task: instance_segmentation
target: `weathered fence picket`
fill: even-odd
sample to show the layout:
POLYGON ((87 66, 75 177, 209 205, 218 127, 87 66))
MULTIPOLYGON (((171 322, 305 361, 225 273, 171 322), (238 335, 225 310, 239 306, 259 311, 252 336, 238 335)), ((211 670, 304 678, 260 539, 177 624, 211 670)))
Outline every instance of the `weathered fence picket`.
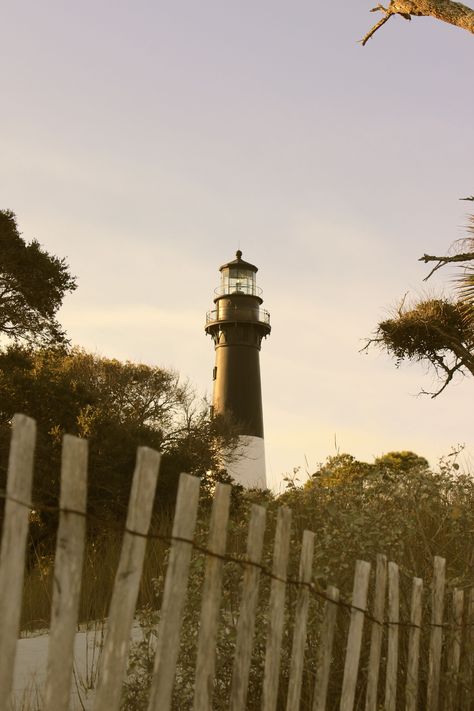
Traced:
POLYGON ((439 705, 439 695, 443 633, 444 592, 445 588, 445 559, 437 556, 434 559, 434 565, 431 602, 432 607, 431 612, 431 629, 429 655, 429 664, 427 690, 427 711, 438 711, 439 705))
POLYGON ((87 484, 87 441, 67 435, 63 439, 61 475, 60 504, 60 514, 57 538, 54 572, 46 682, 45 691, 45 707, 47 711, 66 711, 69 707, 73 665, 74 642, 77 626, 82 574, 83 554, 85 541, 87 484))
POLYGON ((200 483, 199 479, 183 473, 180 477, 172 535, 173 539, 171 544, 168 567, 165 579, 152 682, 148 711, 166 711, 170 710, 179 646, 179 640, 183 617, 183 613, 187 590, 188 575, 192 552, 192 541, 196 524, 200 483))
POLYGON ((208 549, 215 556, 208 556, 206 562, 205 577, 203 589, 197 653, 195 680, 194 711, 211 711, 212 705, 212 696, 215 668, 215 655, 223 572, 223 556, 226 550, 227 530, 231 490, 229 485, 218 483, 216 487, 211 516, 208 549))
POLYGON ((387 559, 385 555, 378 554, 376 560, 376 568, 374 600, 372 613, 374 620, 372 624, 369 662, 367 676, 367 683, 365 711, 377 711, 378 683, 380 667, 380 661, 382 645, 386 587, 387 571, 387 559))
POLYGON ((284 610, 286 587, 286 579, 289 554, 291 530, 291 510, 287 507, 281 507, 278 512, 274 546, 271 591, 270 595, 268 627, 264 674, 262 711, 275 711, 278 697, 280 660, 284 626, 284 610))
POLYGON ((450 643, 450 647, 448 651, 448 675, 446 681, 445 703, 444 706, 447 711, 452 711, 456 708, 460 662, 462 638, 462 625, 464 601, 464 590, 453 589, 452 606, 453 611, 452 618, 452 629, 450 643))
POLYGON ((288 693, 286 711, 295 711, 299 709, 300 701, 306 639, 308 610, 309 604, 309 585, 311 581, 312 574, 315 534, 306 530, 303 534, 299 574, 299 581, 301 585, 298 593, 295 616, 293 641, 290 668, 288 693))
POLYGON ((385 684, 385 711, 395 711, 396 706, 398 651, 399 627, 399 573, 398 566, 392 562, 388 562, 388 630, 387 653, 386 686, 385 684))
MULTIPOLYGON (((314 532, 303 532, 298 580, 290 580, 297 589, 293 616, 287 608, 286 592, 291 530, 291 511, 283 507, 278 511, 271 574, 262 563, 266 515, 264 507, 252 505, 245 558, 237 559, 243 570, 242 587, 227 708, 234 711, 256 708, 257 699, 247 699, 256 619, 259 602, 259 585, 262 574, 272 578, 263 642, 266 647, 260 711, 274 711, 283 703, 280 692, 287 688, 286 711, 325 711, 339 703, 339 711, 353 711, 357 692, 357 708, 374 711, 380 708, 379 681, 382 649, 386 647, 384 711, 419 711, 420 696, 426 692, 426 711, 439 711, 442 699, 445 711, 473 711, 474 629, 474 589, 453 591, 451 620, 444 619, 445 560, 435 556, 431 594, 431 617, 428 634, 422 635, 423 580, 412 578, 410 620, 400 620, 400 594, 407 592, 400 585, 398 565, 378 554, 370 616, 367 607, 371 565, 357 560, 350 603, 331 585, 325 589, 313 582, 314 532), (316 647, 315 669, 304 667, 308 630, 316 647), (339 606, 351 612, 346 640, 336 622, 339 606), (345 643, 344 671, 332 668, 334 644, 340 653, 345 643), (309 609, 322 622, 317 635, 308 625, 309 609), (314 672, 314 687, 302 701, 302 678, 310 680, 314 672), (428 656, 428 674, 420 679, 420 652, 428 656), (371 621, 370 644, 362 641, 365 617, 371 621), (283 649, 288 656, 291 639, 291 654, 283 671, 280 667, 283 649), (407 647, 407 659, 399 663, 399 650, 407 647), (405 686, 405 699, 397 698, 397 690, 405 686), (365 671, 358 673, 362 650, 365 671), (388 609, 384 613, 388 587, 388 609)), ((226 553, 231 488, 225 484, 216 484, 206 549, 194 542, 199 496, 199 479, 181 474, 158 625, 155 660, 147 711, 171 711, 192 552, 196 546, 205 557, 194 679, 193 711, 212 711, 219 625, 225 560, 238 561, 226 553)), ((69 711, 74 638, 76 632, 86 523, 87 442, 66 435, 63 444, 60 505, 47 670, 43 707, 48 711, 69 711)), ((160 457, 159 453, 139 447, 118 569, 116 574, 93 705, 93 711, 118 711, 154 500, 160 457)), ((0 558, 0 711, 9 711, 16 646, 18 636, 35 441, 35 422, 23 416, 14 416, 0 558)))
POLYGON ((353 711, 354 702, 358 673, 364 618, 364 611, 366 610, 368 590, 370 570, 371 568, 370 563, 363 561, 357 561, 356 566, 352 599, 352 606, 351 617, 347 645, 343 680, 340 707, 340 711, 353 711))
POLYGON ((325 604, 316 669, 316 677, 313 701, 313 707, 312 711, 325 711, 327 698, 333 645, 335 633, 336 621, 339 598, 339 590, 333 586, 329 586, 326 591, 327 599, 325 604))
POLYGON ((461 667, 462 671, 462 684, 460 696, 460 707, 461 711, 470 711, 474 706, 473 696, 474 696, 473 680, 474 672, 474 588, 470 588, 469 593, 467 607, 467 614, 465 620, 464 655, 461 667))
POLYGON ((140 447, 137 453, 137 460, 133 478, 125 531, 110 607, 105 642, 100 665, 98 683, 93 706, 94 711, 117 711, 120 706, 122 683, 125 674, 132 626, 144 561, 147 540, 151 519, 160 461, 160 454, 148 448, 140 447))
POLYGON ((408 652, 405 693, 406 695, 406 711, 416 711, 417 707, 420 645, 422 610, 422 601, 423 581, 419 578, 414 578, 412 585, 408 647, 408 652))
POLYGON ((8 467, 8 475, 0 560, 0 711, 7 711, 8 702, 12 685, 16 648, 19 629, 25 562, 25 554, 29 515, 28 503, 31 498, 33 471, 33 460, 36 437, 36 425, 33 420, 23 415, 15 415, 12 425, 12 433, 8 467))
POLYGON ((246 703, 256 614, 257 607, 261 560, 262 556, 266 517, 266 511, 262 506, 252 505, 247 544, 247 560, 250 564, 245 567, 243 579, 240 612, 237 627, 237 631, 230 697, 230 711, 244 711, 246 703))

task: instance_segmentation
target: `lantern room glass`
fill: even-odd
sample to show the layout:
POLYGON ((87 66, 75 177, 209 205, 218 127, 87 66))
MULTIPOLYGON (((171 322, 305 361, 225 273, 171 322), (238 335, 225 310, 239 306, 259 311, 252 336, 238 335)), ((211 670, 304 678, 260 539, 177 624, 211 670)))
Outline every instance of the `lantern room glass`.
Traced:
POLYGON ((237 293, 254 295, 257 293, 255 272, 251 270, 233 267, 230 267, 223 270, 222 269, 221 288, 222 293, 234 294, 237 293))

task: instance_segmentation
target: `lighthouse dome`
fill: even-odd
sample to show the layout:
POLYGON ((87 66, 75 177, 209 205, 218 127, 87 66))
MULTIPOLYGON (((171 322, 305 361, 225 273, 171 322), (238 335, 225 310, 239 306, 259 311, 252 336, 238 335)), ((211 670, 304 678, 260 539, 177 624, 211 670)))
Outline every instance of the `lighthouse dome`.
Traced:
POLYGON ((239 249, 236 253, 236 258, 220 267, 221 277, 221 283, 217 293, 222 294, 243 294, 257 296, 261 291, 256 284, 256 272, 259 270, 256 266, 242 259, 242 253, 239 249))
POLYGON ((225 269, 231 268, 235 268, 252 271, 252 272, 256 273, 259 269, 254 265, 242 259, 242 250, 237 250, 235 259, 226 263, 219 268, 221 272, 225 269))

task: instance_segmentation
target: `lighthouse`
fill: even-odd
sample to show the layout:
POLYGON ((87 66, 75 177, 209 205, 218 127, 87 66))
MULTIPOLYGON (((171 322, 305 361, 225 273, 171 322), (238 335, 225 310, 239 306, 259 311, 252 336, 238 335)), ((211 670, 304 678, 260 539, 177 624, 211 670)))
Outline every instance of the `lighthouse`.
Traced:
POLYGON ((213 339, 215 350, 215 365, 213 371, 213 394, 212 407, 214 414, 230 415, 239 427, 240 443, 237 460, 226 464, 227 469, 237 482, 249 488, 253 487, 266 488, 263 414, 259 356, 262 340, 271 333, 270 315, 262 306, 262 290, 257 286, 256 275, 258 268, 242 259, 242 252, 238 249, 235 259, 220 267, 221 278, 219 286, 215 289, 214 308, 207 313, 205 330, 213 339))

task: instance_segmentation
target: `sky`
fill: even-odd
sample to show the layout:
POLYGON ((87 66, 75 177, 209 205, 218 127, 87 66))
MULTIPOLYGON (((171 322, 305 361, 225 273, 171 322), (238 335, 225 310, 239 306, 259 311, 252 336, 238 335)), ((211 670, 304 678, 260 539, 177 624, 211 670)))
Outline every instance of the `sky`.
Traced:
POLYGON ((432 462, 464 443, 466 461, 474 462, 473 381, 461 377, 435 401, 417 394, 436 385, 423 366, 403 365, 397 370, 387 354, 361 351, 364 341, 407 291, 413 297, 449 292, 452 273, 442 270, 425 285, 426 267, 417 260, 424 252, 444 254, 464 234, 469 204, 458 199, 474 192, 472 167, 474 155, 473 37, 466 32, 429 18, 391 19, 363 49, 358 41, 378 18, 369 12, 374 0, 342 0, 338 3, 303 0, 219 0, 36 2, 20 0, 4 9, 0 64, 0 209, 13 209, 25 240, 38 239, 47 250, 67 259, 79 288, 65 299, 59 318, 73 342, 102 355, 174 368, 194 384, 199 395, 212 396, 213 343, 204 333, 204 319, 219 281, 218 268, 241 249, 245 259, 259 266, 258 283, 271 316, 272 333, 262 346, 261 359, 268 483, 277 491, 283 490, 283 477, 298 467, 300 481, 337 450, 367 461, 393 450, 413 450, 432 462))

